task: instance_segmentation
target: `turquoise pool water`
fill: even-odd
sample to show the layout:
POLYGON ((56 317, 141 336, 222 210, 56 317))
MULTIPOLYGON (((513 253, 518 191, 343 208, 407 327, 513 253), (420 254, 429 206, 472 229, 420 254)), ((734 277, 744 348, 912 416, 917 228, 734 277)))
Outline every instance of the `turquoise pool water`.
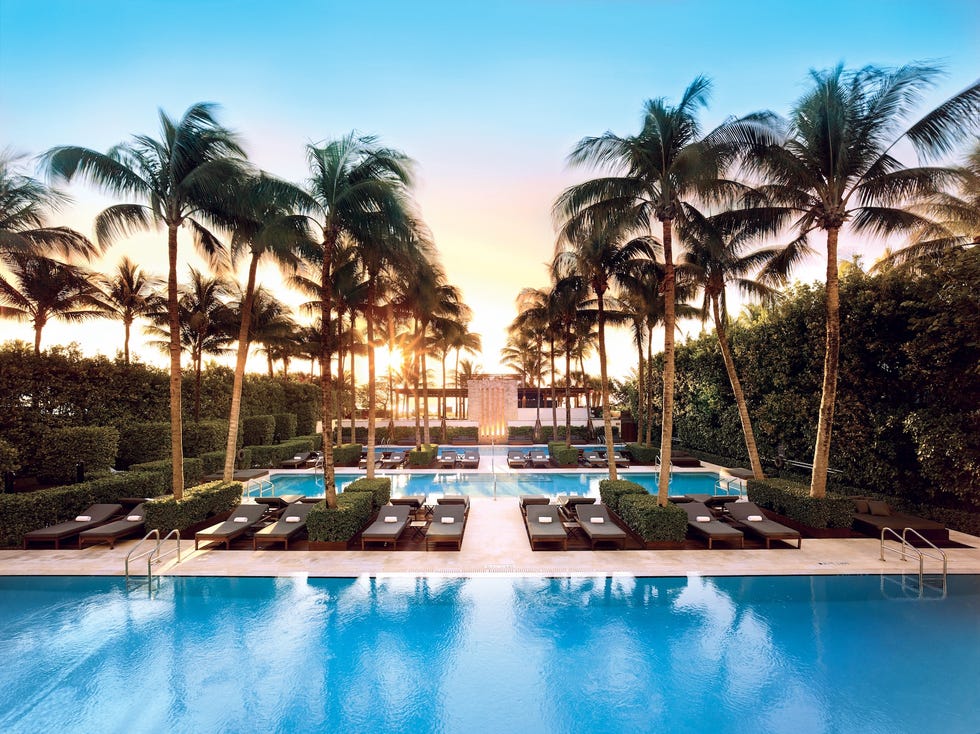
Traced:
POLYGON ((0 577, 0 731, 10 734, 45 732, 508 732, 687 732, 900 733, 980 731, 976 694, 980 687, 980 577, 950 577, 948 598, 928 601, 903 599, 893 577, 638 578, 499 578, 446 579, 166 578, 152 597, 144 586, 128 590, 123 579, 103 577, 0 577))
MULTIPOLYGON (((600 473, 572 472, 568 473, 523 471, 496 474, 496 497, 516 497, 523 494, 538 495, 598 495, 599 482, 608 476, 600 473)), ((450 472, 419 474, 399 472, 384 475, 391 478, 393 496, 426 495, 432 493, 456 493, 489 497, 494 495, 494 476, 489 474, 450 472)), ((322 476, 312 474, 272 474, 271 479, 275 487, 275 494, 301 494, 307 496, 323 496, 322 476)), ((712 493, 719 475, 711 473, 675 473, 671 479, 670 494, 675 495, 694 493, 712 493)), ((645 486, 653 493, 657 492, 659 473, 629 473, 621 476, 645 486)), ((335 477, 339 491, 365 473, 338 472, 335 477)))

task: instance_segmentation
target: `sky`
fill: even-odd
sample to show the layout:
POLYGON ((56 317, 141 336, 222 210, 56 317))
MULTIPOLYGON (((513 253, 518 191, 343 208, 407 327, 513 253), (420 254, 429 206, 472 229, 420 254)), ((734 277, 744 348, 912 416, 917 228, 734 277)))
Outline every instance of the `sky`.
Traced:
MULTIPOLYGON (((450 282, 458 286, 475 314, 470 328, 483 335, 482 367, 495 373, 520 289, 545 286, 555 239, 550 207, 563 189, 596 173, 567 167, 566 157, 578 139, 610 130, 624 136, 638 131, 643 101, 661 96, 675 102, 694 77, 702 73, 713 80, 712 103, 702 118, 706 130, 727 117, 767 108, 783 115, 806 88, 808 70, 834 66, 893 65, 925 60, 940 61, 948 73, 924 103, 923 111, 972 83, 980 69, 980 4, 974 1, 826 0, 820 3, 657 0, 439 2, 192 0, 0 0, 0 145, 35 157, 54 145, 80 145, 103 151, 138 134, 159 135, 159 108, 176 118, 199 100, 221 104, 220 121, 240 133, 251 161, 273 174, 302 184, 307 175, 304 147, 358 130, 408 154, 417 164, 416 198, 433 235, 450 282)), ((51 323, 44 330, 42 347, 78 340, 86 353, 114 354, 121 349, 122 324, 93 321, 82 326, 51 323)), ((109 269, 126 253, 156 275, 166 274, 165 235, 154 231, 114 245, 100 264, 109 269)), ((85 184, 68 186, 73 202, 51 220, 91 235, 94 214, 113 202, 85 184)), ((625 376, 635 361, 626 334, 610 338, 611 374, 625 376)), ((886 245, 842 238, 841 259, 860 253, 871 262, 886 245)), ((34 340, 29 325, 0 320, 0 339, 34 340)), ((801 280, 817 280, 824 270, 819 253, 796 273, 801 280)), ((259 278, 292 304, 300 298, 283 290, 277 273, 266 269, 259 278)), ((144 360, 163 365, 163 354, 143 346, 137 329, 133 345, 144 360)), ((180 243, 182 264, 200 264, 187 237, 180 243)), ((682 325, 682 335, 697 336, 697 322, 682 325)), ((252 359, 250 369, 263 369, 262 360, 252 359)))

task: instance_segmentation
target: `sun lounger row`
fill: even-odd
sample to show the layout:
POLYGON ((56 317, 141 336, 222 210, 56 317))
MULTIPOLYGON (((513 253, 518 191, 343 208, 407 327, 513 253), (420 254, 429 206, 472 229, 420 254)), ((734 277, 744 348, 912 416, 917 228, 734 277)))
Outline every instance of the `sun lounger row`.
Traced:
POLYGON ((525 515, 525 523, 532 550, 538 549, 539 545, 560 543, 562 550, 567 550, 568 531, 581 531, 588 540, 591 547, 594 551, 599 543, 610 543, 619 548, 625 548, 627 535, 611 518, 605 505, 595 503, 594 497, 559 496, 557 504, 541 502, 539 498, 523 497, 519 503, 525 515))
POLYGON ((451 449, 444 449, 437 458, 437 463, 440 468, 446 468, 451 469, 457 466, 466 469, 474 469, 479 467, 480 461, 480 454, 478 449, 474 448, 468 448, 463 450, 451 449))
MULTIPOLYGON (((423 531, 426 551, 439 547, 450 546, 457 550, 461 549, 469 507, 469 498, 464 495, 439 498, 437 505, 432 510, 431 520, 423 531)), ((396 545, 413 521, 417 512, 421 511, 425 499, 419 496, 409 498, 393 498, 392 503, 381 508, 375 521, 361 532, 361 550, 366 550, 369 544, 376 543, 396 545)), ((421 528, 423 521, 416 521, 421 528)))

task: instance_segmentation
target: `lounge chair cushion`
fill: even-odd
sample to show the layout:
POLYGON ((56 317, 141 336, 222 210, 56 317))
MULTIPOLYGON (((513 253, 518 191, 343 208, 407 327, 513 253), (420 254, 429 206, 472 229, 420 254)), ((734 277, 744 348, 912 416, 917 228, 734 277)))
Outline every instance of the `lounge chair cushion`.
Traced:
POLYGON ((889 506, 886 502, 871 500, 867 502, 871 516, 872 515, 877 516, 890 516, 891 514, 889 506))
POLYGON ((853 499, 855 511, 860 514, 870 514, 869 504, 868 500, 864 499, 853 499))

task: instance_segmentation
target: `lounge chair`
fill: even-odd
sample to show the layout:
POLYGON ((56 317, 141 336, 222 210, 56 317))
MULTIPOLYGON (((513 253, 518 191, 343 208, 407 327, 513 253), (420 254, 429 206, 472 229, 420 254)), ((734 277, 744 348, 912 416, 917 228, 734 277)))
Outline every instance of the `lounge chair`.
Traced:
POLYGON ((377 542, 397 544, 397 541, 408 526, 411 507, 407 505, 386 505, 381 507, 377 519, 361 533, 361 550, 365 550, 367 542, 377 542))
POLYGON ((567 550, 567 531, 562 522, 557 506, 548 504, 535 504, 526 506, 526 513, 525 522, 532 550, 536 550, 536 544, 561 542, 562 550, 567 550))
POLYGON ((542 495, 519 495, 519 506, 522 512, 525 513, 528 506, 535 505, 546 505, 550 504, 550 498, 542 495))
POLYGON ((114 548, 114 544, 118 540, 141 533, 145 528, 144 508, 145 504, 141 503, 132 509, 125 518, 86 530, 79 534, 78 543, 79 550, 87 544, 96 544, 105 542, 109 544, 110 549, 114 548))
POLYGON ((411 514, 418 514, 425 504, 426 496, 424 495, 416 495, 414 496, 391 497, 389 501, 391 505, 403 505, 409 507, 411 514))
POLYGON ((592 497, 560 495, 556 497, 556 504, 569 521, 574 521, 576 518, 575 510, 578 505, 587 505, 596 503, 596 499, 592 497))
POLYGON ((708 543, 708 548, 712 549, 714 541, 738 541, 739 548, 744 548, 744 534, 736 528, 714 519, 709 508, 704 503, 693 501, 679 504, 688 515, 688 528, 706 538, 708 543))
POLYGON ((439 468, 454 468, 457 461, 461 458, 455 450, 444 450, 439 456, 437 460, 439 468))
POLYGON ((75 536, 86 530, 96 527, 103 524, 122 511, 122 504, 93 504, 75 518, 76 519, 28 532, 23 537, 23 548, 27 548, 29 542, 54 542, 55 549, 59 549, 61 541, 75 536))
POLYGON ((456 550, 461 550, 461 545, 465 529, 466 519, 466 507, 462 504, 439 504, 434 508, 432 520, 425 534, 425 543, 427 551, 440 544, 453 544, 456 550))
POLYGON ((606 506, 602 504, 578 504, 575 508, 576 518, 582 530, 589 538, 593 551, 599 542, 610 541, 616 543, 620 549, 625 549, 626 533, 612 521, 606 506))
POLYGON ((306 453, 295 454, 291 459, 280 462, 280 468, 289 469, 297 469, 303 467, 305 467, 310 458, 314 456, 313 452, 304 452, 306 453))
POLYGON ((523 451, 515 449, 510 449, 507 454, 507 463, 510 468, 525 468, 528 464, 528 455, 523 451))
POLYGON ((304 495, 294 494, 281 495, 253 498, 255 503, 267 506, 271 514, 280 514, 289 505, 300 501, 304 499, 304 495))
POLYGON ((241 504, 232 512, 227 520, 202 530, 195 535, 195 550, 200 549, 200 543, 210 543, 214 542, 223 543, 226 549, 230 548, 231 541, 253 530, 255 525, 261 520, 266 510, 265 506, 261 504, 241 504))
POLYGON ((550 458, 546 452, 540 449, 534 449, 529 452, 529 460, 532 467, 537 468, 546 468, 550 466, 550 458))
MULTIPOLYGON (((386 454, 376 451, 375 456, 374 466, 376 469, 381 468, 386 454)), ((358 464, 358 468, 363 469, 367 469, 367 453, 363 452, 358 464)))
POLYGON ((470 499, 468 495, 456 494, 450 494, 437 498, 437 505, 462 505, 464 508, 464 512, 468 514, 470 507, 470 499))
POLYGON ((613 454, 612 460, 615 466, 624 468, 629 466, 630 464, 629 460, 619 451, 614 451, 613 454))
MULTIPOLYGON (((696 458, 685 452, 678 450, 671 450, 670 465, 674 467, 685 468, 695 468, 702 467, 701 462, 696 458)), ((657 463, 662 464, 662 455, 658 455, 657 463)))
POLYGON ((475 469, 479 467, 480 461, 480 454, 478 449, 466 449, 461 459, 461 467, 465 469, 475 469))
POLYGON ((608 461, 596 450, 585 450, 582 454, 582 459, 589 467, 598 468, 603 468, 608 467, 608 461))
POLYGON ((284 546, 284 550, 288 550, 289 541, 305 529, 307 516, 315 505, 297 501, 286 506, 279 520, 273 524, 257 530, 253 536, 253 550, 257 550, 260 543, 276 544, 282 542, 284 546))
POLYGON ((403 451, 393 451, 388 457, 382 460, 380 468, 385 469, 395 469, 401 467, 406 458, 406 453, 403 451))
MULTIPOLYGON (((900 535, 906 527, 914 530, 932 543, 949 542, 949 531, 942 523, 911 515, 894 512, 886 502, 857 497, 852 499, 855 504, 855 513, 853 517, 853 528, 859 532, 868 533, 880 538, 882 531, 888 527, 900 535)), ((917 540, 914 535, 909 535, 908 540, 917 540)))
POLYGON ((727 512, 740 524, 743 531, 765 539, 767 549, 769 549, 771 540, 796 540, 797 548, 801 548, 801 535, 799 531, 776 522, 766 517, 762 510, 753 502, 730 502, 726 504, 727 512))

